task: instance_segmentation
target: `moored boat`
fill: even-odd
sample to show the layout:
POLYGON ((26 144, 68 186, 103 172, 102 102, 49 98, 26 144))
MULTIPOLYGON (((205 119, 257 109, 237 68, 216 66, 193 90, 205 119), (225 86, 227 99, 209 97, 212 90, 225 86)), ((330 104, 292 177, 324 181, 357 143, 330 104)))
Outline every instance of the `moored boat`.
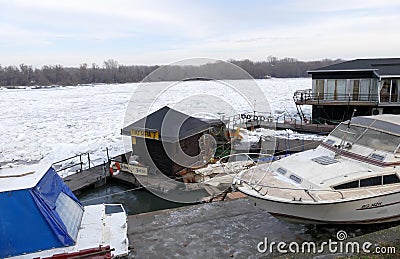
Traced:
POLYGON ((112 258, 109 256, 122 256, 128 254, 127 224, 127 216, 121 204, 103 204, 87 206, 83 206, 52 167, 41 164, 33 166, 0 169, 0 258, 68 258, 72 256, 82 256, 95 255, 99 258, 112 258))
POLYGON ((273 215, 295 222, 323 224, 363 224, 387 222, 400 220, 400 129, 400 115, 356 116, 350 121, 343 122, 315 149, 301 152, 271 163, 254 166, 239 173, 233 183, 235 187, 255 201, 256 205, 264 208, 273 215))

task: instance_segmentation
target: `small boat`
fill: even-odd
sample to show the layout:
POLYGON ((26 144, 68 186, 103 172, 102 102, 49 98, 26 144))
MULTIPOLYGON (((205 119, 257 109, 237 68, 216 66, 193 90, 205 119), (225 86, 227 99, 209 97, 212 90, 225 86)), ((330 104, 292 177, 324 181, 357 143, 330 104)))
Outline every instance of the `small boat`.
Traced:
POLYGON ((127 216, 121 204, 103 204, 87 206, 83 206, 53 168, 47 165, 39 164, 32 166, 0 169, 0 258, 77 258, 95 256, 99 258, 112 258, 116 256, 124 256, 128 254, 127 224, 127 216))
POLYGON ((273 215, 293 222, 319 224, 364 224, 390 222, 400 220, 400 115, 386 115, 353 117, 350 121, 343 122, 334 129, 317 148, 292 155, 271 163, 259 164, 243 171, 236 175, 233 181, 233 186, 254 200, 256 205, 265 209, 273 215))

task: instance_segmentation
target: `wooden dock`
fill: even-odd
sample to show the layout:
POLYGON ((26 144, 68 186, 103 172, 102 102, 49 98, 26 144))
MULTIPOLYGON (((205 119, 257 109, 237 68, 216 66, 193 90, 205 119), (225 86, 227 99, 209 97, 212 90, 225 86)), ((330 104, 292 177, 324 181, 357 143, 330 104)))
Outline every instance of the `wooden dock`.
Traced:
POLYGON ((103 185, 106 184, 107 179, 108 175, 107 176, 108 170, 104 173, 103 165, 99 165, 93 167, 89 169, 83 170, 76 173, 68 176, 63 179, 64 181, 73 192, 76 195, 80 193, 83 189, 86 189, 90 187, 98 187, 103 185))

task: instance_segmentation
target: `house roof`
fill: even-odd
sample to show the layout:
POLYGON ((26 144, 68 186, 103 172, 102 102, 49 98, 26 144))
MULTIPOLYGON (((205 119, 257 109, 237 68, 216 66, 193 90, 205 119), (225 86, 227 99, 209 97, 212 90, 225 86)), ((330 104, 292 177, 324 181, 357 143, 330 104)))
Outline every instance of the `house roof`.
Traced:
POLYGON ((344 62, 328 66, 323 67, 309 71, 307 72, 311 74, 316 73, 339 72, 343 72, 366 71, 372 71, 381 77, 387 77, 392 76, 396 77, 400 76, 400 58, 383 58, 381 59, 358 59, 344 62))
POLYGON ((164 107, 131 124, 127 126, 122 129, 122 135, 131 136, 131 130, 135 129, 138 130, 147 130, 158 131, 160 140, 171 142, 175 142, 179 140, 184 139, 188 137, 209 129, 212 125, 212 123, 208 123, 197 118, 188 115, 173 109, 165 105, 164 107))

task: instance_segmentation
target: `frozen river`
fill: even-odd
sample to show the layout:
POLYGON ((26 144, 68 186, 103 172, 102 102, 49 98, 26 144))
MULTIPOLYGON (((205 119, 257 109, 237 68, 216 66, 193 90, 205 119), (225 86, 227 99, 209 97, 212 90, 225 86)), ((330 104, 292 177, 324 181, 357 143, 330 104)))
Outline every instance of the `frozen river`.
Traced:
MULTIPOLYGON (((0 165, 10 165, 32 163, 42 161, 51 163, 79 153, 89 152, 92 159, 99 163, 106 159, 106 147, 112 156, 125 152, 120 131, 123 125, 125 111, 132 95, 138 87, 137 83, 130 84, 92 85, 61 87, 42 89, 0 89, 0 123, 0 165)), ((301 89, 311 88, 311 78, 285 79, 272 78, 267 80, 255 80, 267 98, 273 113, 287 112, 295 115, 296 109, 292 99, 294 91, 301 89)), ((174 91, 165 93, 155 106, 160 107, 167 104, 173 104, 183 93, 177 85, 174 91)), ((148 83, 150 89, 159 84, 171 84, 171 82, 164 82, 160 83, 148 83)), ((200 89, 201 81, 187 82, 200 89)), ((136 116, 141 117, 145 116, 145 111, 138 110, 136 116)), ((142 100, 147 103, 153 100, 142 100)), ((243 79, 241 83, 247 83, 243 79)))

